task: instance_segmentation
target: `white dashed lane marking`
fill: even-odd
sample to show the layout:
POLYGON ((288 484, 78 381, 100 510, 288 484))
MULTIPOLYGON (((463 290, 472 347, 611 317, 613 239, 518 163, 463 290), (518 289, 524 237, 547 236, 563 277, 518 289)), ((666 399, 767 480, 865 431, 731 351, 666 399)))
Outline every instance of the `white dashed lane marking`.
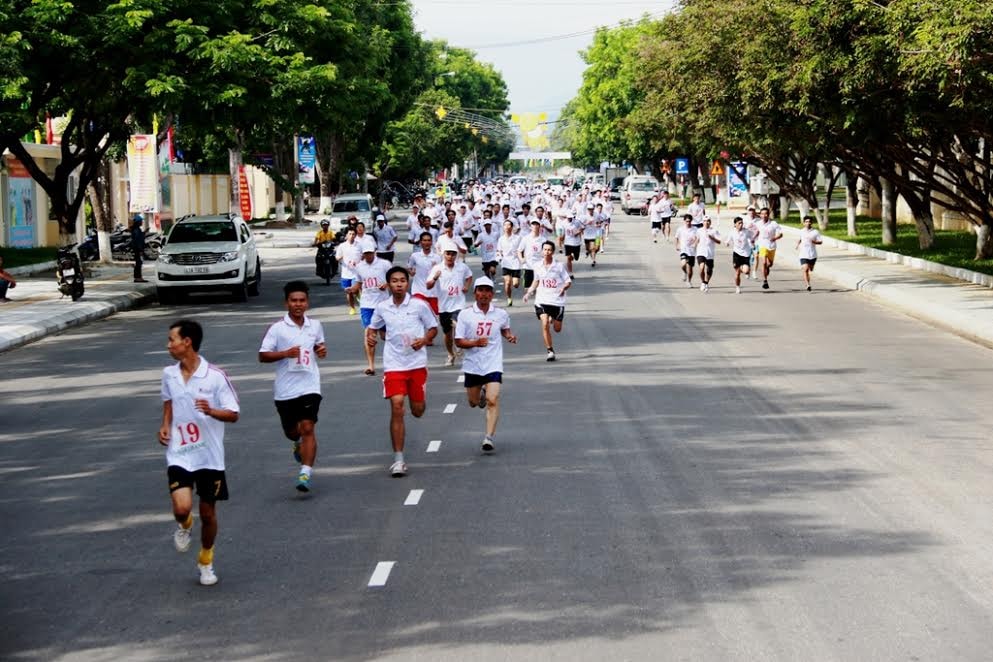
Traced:
POLYGON ((450 414, 454 412, 457 406, 456 404, 452 403, 445 405, 445 407, 443 413, 448 414, 450 414))
POLYGON ((376 587, 385 586, 391 572, 396 562, 392 561, 386 562, 379 562, 376 567, 368 583, 368 587, 376 587))
POLYGON ((424 489, 412 489, 403 504, 409 506, 418 504, 424 492, 424 489))
POLYGON ((439 451, 442 441, 440 440, 431 440, 428 446, 426 452, 430 453, 434 453, 439 451))

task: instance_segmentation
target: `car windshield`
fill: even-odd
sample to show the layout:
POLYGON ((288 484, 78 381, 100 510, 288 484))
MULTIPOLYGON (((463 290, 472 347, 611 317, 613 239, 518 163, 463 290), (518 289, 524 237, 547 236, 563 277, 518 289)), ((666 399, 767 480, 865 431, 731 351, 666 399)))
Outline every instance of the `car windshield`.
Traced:
POLYGON ((655 187, 654 183, 649 181, 642 181, 640 182, 632 182, 629 186, 629 190, 636 191, 653 191, 655 187))
POLYGON ((224 242, 233 242, 238 240, 234 225, 230 222, 192 222, 188 223, 181 223, 174 228, 169 237, 169 243, 224 242))
POLYGON ((333 206, 333 213, 362 212, 366 212, 370 211, 368 200, 362 199, 357 200, 348 200, 335 202, 333 206))
POLYGON ((563 181, 563 179, 559 178, 550 178, 546 181, 551 185, 562 185, 563 181))

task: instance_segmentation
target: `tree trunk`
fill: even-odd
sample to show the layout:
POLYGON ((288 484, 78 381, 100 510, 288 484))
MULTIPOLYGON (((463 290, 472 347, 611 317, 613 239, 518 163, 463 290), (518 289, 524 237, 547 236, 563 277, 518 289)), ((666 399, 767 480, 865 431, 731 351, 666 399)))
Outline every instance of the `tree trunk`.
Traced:
POLYGON ((982 260, 993 259, 993 227, 988 219, 981 225, 976 226, 976 260, 982 260))
POLYGON ((895 244, 897 231, 896 228, 896 199, 893 184, 889 179, 881 178, 880 182, 881 186, 881 194, 882 214, 881 218, 882 230, 881 243, 888 246, 895 244))
POLYGON ((792 202, 791 197, 788 195, 781 194, 778 196, 779 204, 779 210, 780 222, 784 223, 788 220, 789 212, 792 202))
POLYGON ((847 228, 847 236, 852 237, 857 236, 857 228, 856 224, 857 210, 859 203, 858 178, 852 173, 846 173, 846 206, 847 228))
POLYGON ((112 261, 109 235, 113 230, 113 221, 112 198, 110 194, 111 179, 109 162, 105 159, 101 165, 87 190, 93 212, 97 234, 98 248, 100 253, 99 260, 103 263, 108 263, 112 261))
POLYGON ((934 218, 932 212, 932 199, 930 194, 927 190, 920 192, 907 192, 904 196, 913 215, 918 236, 919 246, 922 250, 927 250, 933 247, 935 237, 934 218))

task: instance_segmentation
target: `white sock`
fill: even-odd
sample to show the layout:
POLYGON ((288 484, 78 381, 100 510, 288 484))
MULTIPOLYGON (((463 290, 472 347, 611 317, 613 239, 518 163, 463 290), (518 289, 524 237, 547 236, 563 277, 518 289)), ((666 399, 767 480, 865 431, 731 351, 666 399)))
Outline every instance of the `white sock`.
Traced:
POLYGON ((310 477, 312 473, 312 467, 307 465, 301 465, 300 472, 300 473, 310 477))
POLYGON ((404 462, 404 457, 403 452, 395 452, 394 457, 394 462, 404 462))

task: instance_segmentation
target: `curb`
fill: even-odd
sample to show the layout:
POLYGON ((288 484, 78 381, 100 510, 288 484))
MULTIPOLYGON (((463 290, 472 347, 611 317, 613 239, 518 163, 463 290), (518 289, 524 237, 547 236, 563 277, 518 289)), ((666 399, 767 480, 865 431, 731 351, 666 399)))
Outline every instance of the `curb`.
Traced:
POLYGON ((16 267, 11 268, 6 271, 14 276, 27 276, 55 269, 57 265, 55 261, 44 262, 16 267))
MULTIPOLYGON (((962 268, 952 267, 920 258, 907 256, 897 253, 873 248, 827 236, 822 234, 822 240, 825 245, 849 252, 887 261, 887 262, 902 265, 917 270, 940 274, 966 282, 983 286, 993 288, 993 275, 989 275, 962 268)), ((781 224, 780 227, 786 232, 798 234, 799 230, 795 228, 781 224)))
POLYGON ((0 340, 0 353, 22 346, 45 337, 59 333, 67 329, 108 317, 116 313, 143 305, 156 299, 154 287, 145 287, 124 294, 120 294, 98 302, 84 301, 76 302, 77 309, 37 323, 24 323, 17 327, 18 337, 0 340))

